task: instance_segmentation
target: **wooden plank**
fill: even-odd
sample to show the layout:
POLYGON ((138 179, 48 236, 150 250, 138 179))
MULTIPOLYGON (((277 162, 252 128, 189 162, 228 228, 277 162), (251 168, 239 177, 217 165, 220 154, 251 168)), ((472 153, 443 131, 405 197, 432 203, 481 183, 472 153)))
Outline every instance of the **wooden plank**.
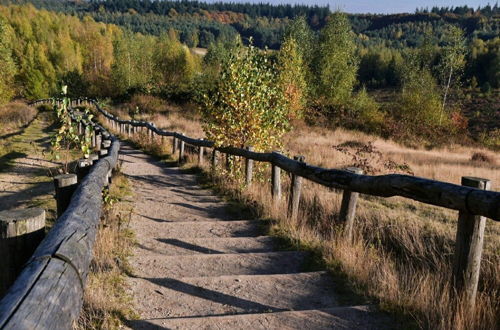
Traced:
MULTIPOLYGON (((348 190, 344 190, 341 205, 339 217, 339 222, 343 225, 344 237, 347 241, 352 241, 352 235, 357 202, 359 195, 359 193, 348 190)), ((346 171, 357 174, 361 174, 364 172, 359 168, 351 167, 346 169, 346 171)))
POLYGON ((56 258, 52 258, 36 279, 30 291, 28 291, 22 302, 1 327, 6 330, 32 329, 70 329, 73 322, 79 315, 83 301, 83 289, 78 283, 78 275, 69 264, 56 258))
MULTIPOLYGON (((289 218, 296 219, 298 215, 300 200, 301 196, 302 178, 296 174, 292 174, 290 194, 289 203, 289 218)), ((295 156, 293 159, 302 163, 303 163, 305 158, 304 156, 295 156)))
MULTIPOLYGON (((253 173, 253 160, 249 158, 245 158, 246 179, 246 183, 247 187, 250 187, 252 183, 253 173)), ((246 150, 253 151, 253 147, 250 146, 246 148, 248 149, 246 150)))
MULTIPOLYGON (((453 271, 453 281, 455 289, 460 293, 464 293, 465 298, 468 308, 474 308, 475 301, 479 279, 480 268, 484 237, 484 232, 486 223, 486 219, 481 216, 477 216, 468 212, 461 211, 459 213, 457 229, 453 271)), ((463 185, 485 190, 491 189, 491 182, 486 179, 467 177, 463 177, 462 180, 463 185)))

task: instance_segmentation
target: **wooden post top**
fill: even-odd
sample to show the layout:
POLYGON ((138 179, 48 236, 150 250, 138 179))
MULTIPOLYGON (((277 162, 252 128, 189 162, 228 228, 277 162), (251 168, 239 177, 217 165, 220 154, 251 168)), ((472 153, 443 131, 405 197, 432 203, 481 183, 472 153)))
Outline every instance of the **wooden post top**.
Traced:
POLYGON ((485 190, 489 190, 491 185, 491 180, 482 178, 464 176, 466 177, 462 177, 461 182, 462 185, 465 186, 472 187, 485 190))
POLYGON ((79 159, 77 163, 77 166, 80 167, 84 167, 91 166, 92 164, 92 160, 90 159, 79 159))
POLYGON ((94 154, 90 154, 89 159, 90 160, 93 162, 97 161, 99 158, 97 154, 93 153, 94 154))
POLYGON ((356 174, 363 174, 363 170, 361 168, 355 167, 349 167, 345 168, 346 171, 356 174))
POLYGON ((41 208, 30 208, 28 209, 23 209, 3 211, 0 212, 0 238, 6 238, 15 237, 36 231, 45 227, 45 210, 41 208))
POLYGON ((54 182, 58 188, 60 188, 75 184, 77 183, 77 178, 76 174, 63 174, 54 177, 54 182))

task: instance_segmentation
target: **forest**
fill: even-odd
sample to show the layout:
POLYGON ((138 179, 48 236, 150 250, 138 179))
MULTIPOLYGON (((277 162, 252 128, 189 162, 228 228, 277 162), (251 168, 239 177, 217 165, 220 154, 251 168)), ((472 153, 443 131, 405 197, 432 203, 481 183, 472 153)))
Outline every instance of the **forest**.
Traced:
MULTIPOLYGON (((292 102, 288 106, 294 114, 289 117, 334 126, 339 125, 402 139, 415 134, 440 140, 435 136, 463 135, 467 130, 471 118, 463 106, 477 91, 487 98, 492 95, 494 108, 496 91, 500 86, 500 65, 499 10, 498 5, 475 9, 467 7, 419 9, 413 14, 387 15, 350 15, 330 12, 327 7, 250 5, 246 4, 209 4, 187 1, 105 1, 73 2, 46 0, 22 5, 5 5, 0 8, 0 51, 3 70, 0 77, 0 100, 6 101, 16 97, 33 99, 55 95, 62 84, 67 84, 71 95, 87 95, 100 98, 125 99, 137 93, 150 94, 180 102, 203 104, 203 96, 215 93, 224 70, 250 45, 257 48, 269 61, 266 65, 278 75, 282 90, 292 102), (208 47, 208 54, 203 58, 191 50, 197 46, 208 47)), ((485 139, 485 127, 474 130, 474 139, 485 139)), ((489 139, 487 144, 495 146, 498 138, 489 139)))

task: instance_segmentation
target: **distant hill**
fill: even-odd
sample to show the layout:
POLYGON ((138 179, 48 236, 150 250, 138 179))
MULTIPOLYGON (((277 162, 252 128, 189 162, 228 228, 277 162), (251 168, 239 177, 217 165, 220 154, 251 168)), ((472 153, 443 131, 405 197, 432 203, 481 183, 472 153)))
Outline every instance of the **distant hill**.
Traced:
MULTIPOLYGON (((237 3, 209 3, 193 1, 106 0, 74 1, 52 0, 0 0, 0 4, 19 4, 32 3, 34 7, 81 16, 89 15, 97 21, 115 24, 143 34, 158 35, 171 29, 178 30, 181 41, 192 47, 207 47, 216 40, 229 40, 239 34, 245 40, 252 36, 257 47, 279 48, 283 35, 290 20, 298 16, 305 16, 312 29, 316 31, 323 27, 331 11, 328 7, 297 5, 280 5, 237 3)), ((372 15, 354 14, 349 16, 354 30, 358 35, 358 42, 365 46, 381 45, 393 48, 413 47, 421 44, 423 31, 432 29, 438 43, 441 35, 442 27, 447 24, 455 24, 464 29, 469 37, 488 40, 500 35, 500 7, 489 5, 479 9, 475 9, 465 6, 446 8, 421 9, 412 14, 372 15)))

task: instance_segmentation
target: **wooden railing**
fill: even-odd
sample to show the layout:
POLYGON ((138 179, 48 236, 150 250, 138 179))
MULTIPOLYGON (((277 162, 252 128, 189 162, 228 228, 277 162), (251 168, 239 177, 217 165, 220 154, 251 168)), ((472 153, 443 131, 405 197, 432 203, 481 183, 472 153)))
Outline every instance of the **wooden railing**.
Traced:
MULTIPOLYGON (((102 191, 108 180, 109 173, 117 165, 120 143, 101 126, 90 121, 84 123, 90 125, 94 134, 101 134, 112 141, 106 145, 108 149, 107 156, 95 162, 89 172, 77 186, 67 207, 35 251, 14 283, 0 302, 0 329, 70 329, 79 315, 82 306, 83 296, 86 280, 93 254, 93 248, 101 215, 102 201, 102 191)), ((31 105, 50 104, 59 102, 50 99, 35 102, 31 105)))
POLYGON ((467 304, 474 306, 478 283, 486 217, 500 222, 500 192, 490 190, 490 181, 486 179, 467 177, 463 177, 460 185, 407 175, 394 174, 374 176, 363 175, 361 170, 356 168, 340 169, 328 169, 306 164, 303 156, 297 156, 291 159, 278 152, 255 153, 250 146, 246 149, 231 147, 215 147, 213 142, 202 139, 196 139, 177 132, 171 132, 157 128, 154 123, 121 119, 101 108, 95 100, 86 98, 74 100, 78 104, 85 104, 93 107, 105 117, 109 126, 121 134, 129 136, 141 130, 152 138, 156 135, 173 138, 173 153, 179 152, 179 159, 183 158, 186 144, 198 148, 198 158, 201 163, 206 148, 212 148, 212 165, 216 165, 218 153, 246 158, 246 183, 251 185, 253 161, 266 162, 272 164, 271 192, 275 201, 281 200, 281 169, 292 175, 289 203, 290 217, 296 217, 299 207, 302 177, 324 186, 344 190, 340 212, 340 221, 343 225, 346 238, 351 239, 358 194, 385 197, 400 196, 424 203, 459 211, 457 227, 456 243, 452 278, 456 291, 465 293, 467 304))

